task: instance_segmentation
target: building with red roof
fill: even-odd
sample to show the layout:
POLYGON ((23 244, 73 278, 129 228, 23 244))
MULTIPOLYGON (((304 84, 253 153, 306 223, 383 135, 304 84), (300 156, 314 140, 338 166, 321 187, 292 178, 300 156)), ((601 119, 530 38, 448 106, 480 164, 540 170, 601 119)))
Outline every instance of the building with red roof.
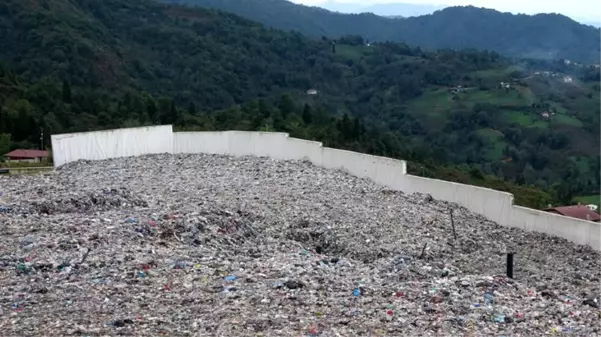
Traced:
POLYGON ((584 205, 575 205, 571 206, 567 206, 557 207, 545 209, 545 211, 561 215, 590 221, 599 222, 601 221, 601 216, 597 213, 584 205))
POLYGON ((49 157, 48 151, 38 150, 22 149, 18 149, 10 152, 4 155, 5 160, 11 162, 41 162, 49 157))

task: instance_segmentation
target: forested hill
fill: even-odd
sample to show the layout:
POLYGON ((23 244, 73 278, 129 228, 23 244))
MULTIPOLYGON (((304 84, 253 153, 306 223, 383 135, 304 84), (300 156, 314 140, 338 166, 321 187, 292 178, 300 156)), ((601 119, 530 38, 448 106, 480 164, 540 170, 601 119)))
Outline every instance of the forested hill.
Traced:
POLYGON ((427 48, 470 48, 494 50, 504 55, 547 59, 562 58, 588 63, 599 63, 600 48, 599 29, 579 23, 567 17, 555 14, 523 15, 515 15, 482 8, 468 7, 449 7, 429 15, 416 17, 392 19, 368 14, 341 14, 314 7, 299 5, 283 0, 163 0, 166 1, 215 8, 237 14, 279 29, 294 30, 309 36, 319 37, 323 36, 336 37, 349 34, 360 35, 368 41, 394 41, 427 48))
POLYGON ((186 4, 216 9, 233 13, 274 28, 290 31, 296 31, 308 36, 321 38, 322 36, 333 37, 338 37, 346 35, 359 35, 370 41, 378 40, 382 41, 391 39, 394 28, 393 21, 370 13, 352 14, 345 14, 329 11, 321 8, 302 5, 283 0, 162 0, 168 3, 186 4))
POLYGON ((142 0, 6 0, 0 3, 0 80, 0 153, 15 147, 38 147, 41 128, 46 138, 53 133, 165 123, 173 123, 177 128, 192 130, 238 129, 286 131, 297 137, 319 140, 330 146, 411 160, 413 173, 512 191, 523 205, 539 207, 551 202, 569 202, 573 196, 598 194, 599 178, 599 68, 564 62, 526 61, 516 65, 494 52, 470 50, 425 51, 399 43, 377 43, 368 47, 360 36, 346 36, 336 40, 312 39, 293 33, 268 29, 235 15, 201 8, 189 8, 142 0))

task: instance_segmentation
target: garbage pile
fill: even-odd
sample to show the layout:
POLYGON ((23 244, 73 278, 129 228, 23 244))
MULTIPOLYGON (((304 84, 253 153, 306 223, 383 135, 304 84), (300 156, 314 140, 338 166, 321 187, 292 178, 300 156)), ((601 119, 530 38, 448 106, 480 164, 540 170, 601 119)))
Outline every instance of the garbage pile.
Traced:
POLYGON ((41 175, 0 177, 0 285, 0 331, 6 336, 94 336, 123 335, 152 336, 600 336, 600 253, 557 237, 501 227, 461 207, 420 194, 406 195, 339 171, 315 167, 306 162, 278 161, 264 158, 166 154, 92 162, 79 161, 41 175), (515 252, 514 280, 506 277, 506 252, 515 252))

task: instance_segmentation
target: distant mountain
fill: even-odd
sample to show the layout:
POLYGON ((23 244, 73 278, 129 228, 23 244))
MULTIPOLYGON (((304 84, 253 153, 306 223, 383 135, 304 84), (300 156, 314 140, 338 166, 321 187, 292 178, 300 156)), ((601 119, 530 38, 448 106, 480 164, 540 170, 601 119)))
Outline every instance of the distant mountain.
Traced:
POLYGON ((188 4, 214 8, 234 13, 275 28, 297 31, 305 35, 317 37, 325 36, 336 37, 347 35, 359 35, 370 41, 396 41, 431 49, 442 48, 472 48, 493 50, 511 56, 515 56, 548 59, 565 58, 585 63, 598 63, 600 52, 599 29, 579 23, 565 16, 556 14, 516 15, 475 7, 449 7, 427 15, 398 19, 385 18, 374 14, 348 14, 336 13, 322 8, 299 5, 283 0, 162 0, 167 2, 188 4))
POLYGON ((349 14, 355 13, 360 13, 365 12, 361 10, 366 7, 360 4, 348 3, 343 3, 335 1, 328 1, 318 6, 325 9, 330 11, 349 14))
POLYGON ((335 12, 350 14, 371 13, 381 16, 388 17, 409 17, 430 14, 437 10, 443 9, 446 6, 412 4, 410 3, 389 3, 377 4, 366 6, 358 4, 346 3, 342 3, 335 1, 329 1, 318 6, 320 7, 335 12))
POLYGON ((193 5, 217 9, 236 14, 277 29, 296 31, 308 36, 317 37, 327 36, 336 37, 347 35, 359 35, 368 40, 391 40, 394 26, 390 20, 370 13, 356 14, 345 14, 329 11, 323 8, 300 5, 284 0, 161 0, 168 3, 193 5))
POLYGON ((412 4, 402 3, 384 3, 382 4, 375 4, 371 6, 365 7, 360 10, 362 12, 367 12, 382 16, 393 16, 410 17, 431 14, 437 10, 445 9, 445 6, 427 5, 412 4))

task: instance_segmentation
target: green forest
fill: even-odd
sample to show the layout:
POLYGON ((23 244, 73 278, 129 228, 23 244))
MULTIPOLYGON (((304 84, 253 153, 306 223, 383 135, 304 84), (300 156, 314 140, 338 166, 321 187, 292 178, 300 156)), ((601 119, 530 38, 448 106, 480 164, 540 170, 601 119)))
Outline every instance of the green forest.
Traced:
POLYGON ((16 148, 39 148, 41 133, 47 146, 50 134, 155 124, 172 124, 179 130, 261 130, 290 132, 291 136, 321 141, 328 146, 409 160, 412 174, 484 186, 513 193, 518 204, 539 208, 552 204, 568 204, 576 198, 599 194, 599 68, 556 60, 511 59, 489 51, 440 49, 432 52, 394 42, 368 44, 361 36, 312 39, 302 35, 270 29, 234 15, 206 9, 184 7, 141 0, 47 0, 25 1, 10 0, 0 3, 0 153, 16 148))
POLYGON ((307 36, 320 37, 324 36, 336 38, 347 35, 359 35, 371 42, 394 41, 429 49, 450 48, 472 48, 492 50, 510 56, 550 59, 564 58, 580 62, 599 63, 600 44, 599 29, 579 23, 565 16, 557 14, 517 15, 499 12, 495 10, 470 6, 462 7, 447 7, 430 15, 402 18, 391 18, 378 16, 370 13, 354 14, 344 14, 328 11, 321 8, 305 6, 284 0, 161 0, 170 3, 175 3, 219 9, 236 14, 278 29, 299 32, 307 36))

